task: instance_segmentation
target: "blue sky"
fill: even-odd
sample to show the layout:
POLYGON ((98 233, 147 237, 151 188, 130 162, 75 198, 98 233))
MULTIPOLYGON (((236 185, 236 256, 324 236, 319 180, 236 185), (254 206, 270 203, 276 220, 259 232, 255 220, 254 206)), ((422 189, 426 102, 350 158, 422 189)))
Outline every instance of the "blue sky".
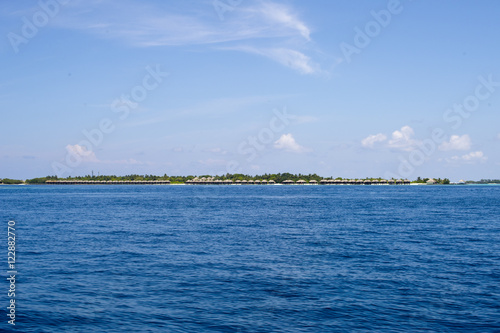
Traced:
POLYGON ((27 178, 56 174, 60 176, 94 174, 166 174, 171 175, 241 173, 257 174, 281 172, 317 173, 323 176, 416 178, 420 177, 447 177, 456 181, 460 179, 499 178, 500 157, 500 43, 499 1, 325 1, 252 1, 248 0, 174 1, 45 0, 4 2, 0 9, 0 70, 0 96, 3 126, 0 135, 0 177, 27 178))

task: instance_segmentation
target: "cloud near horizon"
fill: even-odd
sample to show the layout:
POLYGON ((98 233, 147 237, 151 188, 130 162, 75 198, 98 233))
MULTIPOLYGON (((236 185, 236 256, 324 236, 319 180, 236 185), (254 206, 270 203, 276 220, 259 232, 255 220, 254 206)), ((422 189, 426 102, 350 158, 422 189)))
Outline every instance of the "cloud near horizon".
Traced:
POLYGON ((376 143, 379 142, 385 142, 383 141, 387 140, 387 136, 381 133, 375 135, 371 135, 361 141, 362 146, 365 147, 369 148, 373 148, 376 143))
POLYGON ((394 148, 399 149, 405 151, 410 151, 419 143, 415 140, 411 138, 414 136, 414 130, 409 126, 404 126, 399 130, 395 130, 392 134, 391 140, 389 140, 388 145, 390 148, 394 148))
MULTIPOLYGON (((423 142, 414 139, 414 130, 409 126, 404 126, 399 130, 392 132, 391 139, 387 141, 387 136, 382 133, 371 135, 361 141, 361 145, 366 148, 375 149, 377 143, 385 143, 383 147, 402 150, 403 151, 410 151, 420 146, 423 142)), ((461 135, 451 135, 448 141, 443 142, 437 149, 441 151, 463 151, 470 150, 472 145, 470 136, 467 134, 461 135)), ((483 162, 488 159, 481 150, 460 156, 454 156, 450 158, 445 158, 444 160, 450 163, 462 162, 471 163, 479 161, 483 162)))
POLYGON ((274 144, 274 148, 279 149, 286 150, 284 151, 291 152, 300 153, 309 151, 310 150, 298 144, 293 137, 291 133, 288 134, 283 134, 274 144))
POLYGON ((74 145, 67 145, 66 147, 67 153, 81 162, 79 163, 88 163, 111 164, 136 165, 149 164, 139 161, 132 158, 119 160, 99 160, 95 154, 92 150, 89 150, 84 146, 76 144, 74 145))
POLYGON ((66 149, 69 155, 74 156, 78 158, 83 162, 99 162, 94 152, 90 150, 88 150, 85 146, 81 146, 77 144, 73 145, 68 145, 67 144, 66 149))
POLYGON ((454 156, 449 159, 447 159, 447 162, 462 162, 471 164, 477 162, 486 162, 488 159, 488 157, 484 155, 485 154, 481 151, 477 151, 475 152, 471 152, 467 154, 460 156, 454 156))
MULTIPOLYGON (((399 130, 394 131, 391 136, 390 140, 385 144, 386 147, 405 151, 409 151, 413 149, 417 146, 419 142, 413 139, 414 134, 414 130, 410 126, 406 125, 399 130)), ((368 148, 374 148, 376 143, 381 142, 386 142, 388 138, 384 133, 379 133, 374 135, 370 135, 361 141, 362 146, 368 148)))
POLYGON ((471 140, 469 135, 466 134, 461 136, 457 135, 452 135, 449 140, 448 142, 444 142, 439 146, 439 150, 443 151, 458 150, 469 150, 471 147, 471 140))

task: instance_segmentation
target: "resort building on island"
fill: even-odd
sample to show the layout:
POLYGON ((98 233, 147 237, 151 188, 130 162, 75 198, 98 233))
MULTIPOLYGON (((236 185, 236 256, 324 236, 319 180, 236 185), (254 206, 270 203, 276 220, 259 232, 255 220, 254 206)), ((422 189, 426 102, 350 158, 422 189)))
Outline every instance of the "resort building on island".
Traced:
MULTIPOLYGON (((300 179, 296 181, 289 179, 285 180, 280 183, 274 180, 260 179, 240 179, 236 180, 226 179, 215 179, 224 177, 195 177, 185 181, 184 185, 331 185, 393 185, 410 185, 410 181, 407 179, 388 180, 382 179, 326 179, 317 180, 313 179, 308 181, 304 179, 300 179)), ((78 180, 80 179, 73 180, 69 179, 65 180, 47 180, 44 184, 55 185, 168 185, 172 183, 168 180, 78 180)), ((426 184, 436 184, 437 182, 433 179, 429 179, 426 184)), ((462 179, 458 184, 466 184, 462 179)))

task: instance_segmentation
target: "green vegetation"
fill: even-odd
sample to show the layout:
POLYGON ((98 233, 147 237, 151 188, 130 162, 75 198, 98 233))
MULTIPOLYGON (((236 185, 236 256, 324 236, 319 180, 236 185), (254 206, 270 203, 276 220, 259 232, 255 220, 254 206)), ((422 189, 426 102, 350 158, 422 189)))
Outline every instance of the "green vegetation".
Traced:
MULTIPOLYGON (((446 185, 450 184, 450 180, 447 178, 442 179, 440 178, 433 178, 436 182, 436 184, 441 184, 446 185)), ((432 178, 425 178, 417 177, 417 180, 411 182, 414 183, 421 183, 423 184, 428 183, 426 182, 432 178)))
POLYGON ((425 178, 421 179, 421 177, 417 177, 417 180, 411 182, 414 183, 421 183, 423 184, 427 182, 430 178, 425 178))
POLYGON ((319 182, 324 177, 321 177, 316 174, 310 174, 306 175, 300 174, 297 175, 289 173, 267 174, 253 176, 241 174, 227 174, 223 176, 217 176, 213 178, 216 180, 224 180, 228 179, 233 181, 240 180, 273 180, 277 183, 280 183, 286 180, 291 180, 295 182, 300 179, 304 180, 308 182, 311 180, 315 180, 319 182))
POLYGON ((479 181, 466 181, 466 184, 500 184, 500 179, 482 179, 479 181))
POLYGON ((0 180, 0 183, 3 184, 22 184, 25 183, 21 180, 12 179, 6 178, 4 178, 0 180))
POLYGON ((439 179, 438 178, 439 184, 443 184, 445 185, 450 184, 450 180, 446 178, 442 179, 443 180, 439 179))
MULTIPOLYGON (((315 180, 319 183, 321 180, 338 179, 338 180, 349 179, 340 177, 322 177, 316 174, 298 174, 286 173, 266 174, 252 176, 247 174, 228 174, 222 175, 207 175, 169 176, 165 174, 162 176, 147 174, 142 175, 134 174, 122 176, 110 175, 104 175, 94 176, 90 175, 59 178, 56 176, 49 176, 38 178, 29 179, 25 181, 28 184, 45 184, 48 180, 85 181, 153 181, 157 180, 162 181, 168 180, 172 184, 182 184, 195 178, 212 178, 215 180, 231 180, 234 182, 238 180, 265 180, 269 181, 272 180, 277 183, 281 183, 286 180, 291 180, 295 182, 299 180, 304 180, 308 182, 315 180)), ((490 183, 500 184, 500 180, 483 179, 480 181, 467 181, 468 184, 492 184, 490 183)), ((450 184, 449 178, 434 178, 437 184, 450 184)), ((20 184, 24 181, 17 180, 6 179, 2 180, 4 184, 20 184)), ((425 184, 430 178, 423 178, 419 177, 411 183, 425 184)), ((382 180, 382 178, 376 178, 369 177, 365 178, 354 178, 357 180, 382 180)))
POLYGON ((48 176, 46 177, 30 179, 27 179, 25 182, 28 184, 45 184, 47 180, 56 180, 59 178, 56 176, 48 176))
MULTIPOLYGON (((79 180, 83 181, 87 180, 102 181, 136 181, 143 180, 147 181, 162 180, 168 180, 173 184, 177 184, 184 183, 195 178, 193 175, 183 176, 169 176, 165 174, 163 176, 147 175, 149 174, 141 175, 134 174, 123 176, 109 175, 91 176, 91 175, 62 178, 58 178, 57 176, 49 176, 41 178, 28 179, 25 183, 34 184, 39 184, 44 183, 48 180, 79 180)), ((296 175, 288 173, 279 173, 277 174, 268 174, 252 176, 243 174, 228 174, 220 176, 202 175, 198 176, 198 178, 206 177, 204 178, 212 177, 216 180, 266 180, 273 180, 278 183, 289 179, 295 181, 302 179, 308 181, 315 180, 319 181, 324 178, 314 174, 304 175, 300 174, 296 175)))

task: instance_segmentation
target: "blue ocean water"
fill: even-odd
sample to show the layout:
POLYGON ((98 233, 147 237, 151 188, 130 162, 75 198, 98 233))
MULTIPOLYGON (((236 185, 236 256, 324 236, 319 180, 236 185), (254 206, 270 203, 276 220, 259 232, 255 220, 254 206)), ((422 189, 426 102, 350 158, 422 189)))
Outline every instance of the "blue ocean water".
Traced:
MULTIPOLYGON (((15 331, 22 332, 421 332, 500 332, 500 186, 0 186, 0 216, 6 232, 8 219, 16 220, 17 279, 15 331)), ((5 313, 0 328, 9 330, 5 313)), ((1 305, 8 306, 6 293, 2 292, 1 305)))

